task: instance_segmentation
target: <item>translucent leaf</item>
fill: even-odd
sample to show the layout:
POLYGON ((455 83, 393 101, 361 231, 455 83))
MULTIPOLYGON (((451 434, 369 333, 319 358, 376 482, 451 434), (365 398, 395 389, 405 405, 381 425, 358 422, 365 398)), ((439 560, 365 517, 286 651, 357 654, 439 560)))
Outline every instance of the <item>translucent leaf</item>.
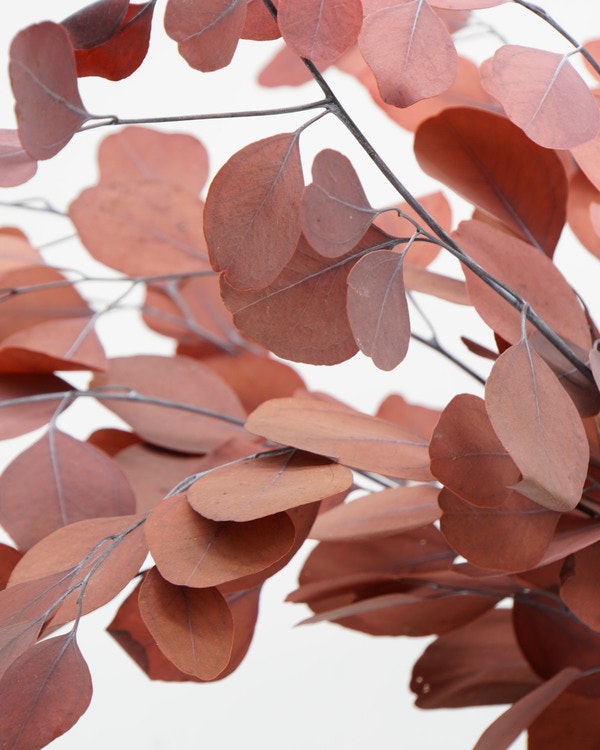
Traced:
POLYGON ((67 31, 60 25, 47 21, 40 24, 31 26, 18 33, 11 44, 9 69, 12 87, 16 102, 16 112, 20 141, 27 152, 33 159, 49 159, 62 149, 90 116, 83 104, 78 91, 73 50, 67 31))
POLYGON ((164 21, 165 29, 170 38, 177 42, 180 54, 192 68, 206 72, 226 67, 232 59, 245 24, 246 14, 246 0, 206 0, 201 3, 191 3, 186 0, 168 0, 164 21))
POLYGON ((89 670, 78 647, 73 632, 40 642, 28 650, 9 668, 0 682, 0 734, 6 747, 36 750, 45 746, 71 728, 86 710, 92 697, 92 684, 89 670))
POLYGON ((410 322, 403 276, 403 259, 401 255, 389 250, 380 250, 369 253, 359 260, 352 269, 348 277, 348 293, 347 304, 348 316, 355 339, 362 352, 373 359, 373 363, 382 370, 392 370, 403 360, 407 353, 410 340, 410 322))
POLYGON ((340 403, 307 398, 285 398, 266 401, 247 418, 246 427, 249 431, 277 442, 333 458, 348 466, 393 476, 424 481, 430 480, 428 449, 427 442, 410 434, 396 425, 356 411, 340 403))
POLYGON ((299 56, 321 63, 331 62, 338 57, 356 41, 363 19, 361 0, 345 0, 341 2, 334 0, 279 0, 278 13, 278 23, 284 40, 299 56))
POLYGON ((61 22, 68 32, 73 45, 77 49, 84 49, 94 47, 105 42, 115 34, 124 19, 130 0, 98 0, 75 12, 61 22))
POLYGON ((595 137, 600 127, 600 112, 593 96, 587 85, 568 60, 568 56, 548 51, 513 45, 503 45, 481 68, 482 82, 487 91, 501 102, 508 117, 526 133, 531 140, 546 148, 568 149, 586 142, 595 137), (528 76, 523 76, 523 70, 528 70, 528 76), (577 117, 572 116, 573 111, 577 111, 577 117))
POLYGON ((569 188, 569 197, 567 207, 567 216, 569 225, 579 241, 587 250, 600 259, 600 237, 596 231, 591 216, 591 209, 595 204, 600 202, 600 191, 588 180, 583 172, 577 172, 570 181, 569 188))
POLYGON ((398 107, 406 107, 421 99, 434 96, 447 90, 453 82, 456 75, 457 54, 445 24, 427 3, 410 0, 399 0, 389 7, 375 2, 375 9, 371 13, 365 2, 365 17, 359 37, 359 47, 365 59, 375 75, 383 101, 398 107))
POLYGON ((0 187, 12 187, 26 182, 34 176, 37 170, 37 161, 26 152, 21 143, 17 130, 0 129, 0 187))
POLYGON ((300 236, 299 208, 304 186, 298 143, 298 133, 287 133, 266 138, 250 144, 234 154, 215 176, 209 188, 204 214, 205 234, 212 265, 215 270, 224 271, 227 282, 239 289, 263 288, 275 280, 293 255, 300 236), (236 206, 235 213, 229 209, 232 205, 236 206))
POLYGON ((567 185, 564 167, 558 155, 531 142, 522 130, 503 117, 477 109, 461 107, 448 110, 424 122, 417 130, 414 147, 418 162, 423 170, 490 215, 498 219, 519 236, 552 256, 564 224, 566 213, 567 185), (519 159, 514 158, 514 153, 519 153, 519 159))
POLYGON ((549 509, 563 512, 573 509, 579 502, 586 477, 589 458, 589 448, 583 425, 574 405, 548 366, 530 347, 525 340, 503 352, 494 364, 485 388, 486 405, 494 430, 521 471, 523 478, 515 487, 523 494, 549 509))
MULTIPOLYGON (((241 39, 250 39, 260 41, 278 39, 281 35, 277 22, 272 16, 265 4, 262 0, 247 0, 247 9, 245 23, 241 35, 241 39)), ((275 0, 274 4, 276 8, 279 3, 275 0)))
POLYGON ((307 454, 292 451, 278 456, 264 455, 212 471, 199 479, 187 490, 188 501, 197 512, 214 521, 249 521, 322 499, 350 488, 353 482, 352 473, 344 467, 307 454))

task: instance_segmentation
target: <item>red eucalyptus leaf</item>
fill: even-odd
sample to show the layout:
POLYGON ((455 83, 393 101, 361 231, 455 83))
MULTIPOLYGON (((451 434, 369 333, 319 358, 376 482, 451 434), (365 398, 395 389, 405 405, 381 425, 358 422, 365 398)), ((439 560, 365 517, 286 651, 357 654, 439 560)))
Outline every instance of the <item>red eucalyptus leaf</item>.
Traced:
POLYGON ((587 178, 583 172, 576 172, 569 183, 569 196, 567 206, 567 216, 569 225, 579 241, 587 250, 600 259, 600 238, 592 221, 591 210, 594 205, 600 202, 600 192, 587 178))
POLYGON ((91 4, 75 12, 62 21, 62 25, 66 28, 74 48, 79 49, 86 49, 94 47, 107 41, 116 33, 125 17, 130 0, 97 0, 91 4))
POLYGON ((38 643, 27 651, 9 668, 0 682, 0 735, 5 748, 28 748, 32 750, 44 747, 72 727, 86 710, 92 697, 92 684, 89 670, 77 645, 73 632, 38 643))
POLYGON ((129 446, 140 444, 141 441, 131 432, 117 428, 99 428, 88 436, 87 442, 100 449, 108 455, 114 457, 129 446))
POLYGON ((42 256, 30 243, 27 237, 21 230, 14 227, 0 227, 0 271, 3 273, 11 270, 33 265, 43 265, 44 263, 42 256))
POLYGON ((272 136, 248 145, 233 155, 214 177, 208 192, 204 214, 204 229, 212 265, 215 270, 224 271, 226 280, 234 287, 242 289, 263 288, 274 281, 292 257, 300 236, 299 208, 304 187, 298 142, 298 132, 272 136), (232 205, 237 206, 234 213, 229 210, 232 205))
POLYGON ((295 536, 294 525, 286 514, 282 513, 243 523, 229 522, 216 522, 203 518, 190 507, 184 495, 174 495, 158 504, 147 519, 145 527, 151 553, 162 576, 173 584, 198 588, 214 586, 261 572, 283 557, 293 545, 295 536))
MULTIPOLYGON (((349 253, 348 262, 320 257, 302 236, 293 257, 273 283, 263 289, 240 291, 221 279, 221 292, 226 306, 234 315, 234 322, 241 332, 282 358, 313 364, 335 364, 350 358, 358 351, 348 320, 345 303, 347 291, 347 277, 356 252, 349 253), (307 304, 307 300, 314 300, 313 304, 307 304)), ((371 235, 371 229, 361 243, 367 245, 377 242, 382 233, 371 235)))
MULTIPOLYGON (((487 272, 524 297, 541 318, 560 335, 588 350, 590 340, 589 323, 577 297, 564 277, 550 259, 531 245, 516 238, 508 239, 505 233, 484 222, 472 220, 460 224, 454 235, 455 239, 470 257, 484 267, 487 272), (553 289, 552 298, 546 293, 549 288, 553 289), (530 283, 535 278, 537 283, 530 283)), ((492 329, 509 343, 517 343, 521 337, 521 315, 469 269, 464 268, 469 296, 478 313, 492 329)))
POLYGON ((150 0, 144 4, 132 4, 128 6, 125 16, 120 26, 114 35, 104 43, 92 48, 81 49, 75 49, 75 55, 78 77, 91 76, 99 76, 112 81, 119 81, 131 75, 141 64, 145 58, 148 50, 152 22, 152 18, 156 0, 150 0))
POLYGON ((547 566, 553 563, 564 561, 568 556, 600 541, 600 522, 589 519, 583 519, 580 515, 565 514, 560 519, 553 540, 536 567, 547 566))
POLYGON ((181 133, 167 133, 140 126, 129 126, 103 139, 98 149, 98 164, 100 172, 100 183, 149 179, 176 183, 198 194, 204 186, 208 175, 208 156, 205 148, 201 142, 193 136, 181 133))
POLYGON ((500 101, 509 119, 523 129, 529 138, 545 148, 568 149, 590 140, 596 136, 600 127, 600 112, 590 89, 568 60, 568 56, 543 50, 513 45, 503 45, 481 68, 482 82, 487 91, 500 101), (524 69, 529 72, 527 76, 523 76, 524 69), (577 111, 577 117, 572 116, 573 111, 577 111))
POLYGON ((192 68, 206 72, 212 71, 225 67, 230 63, 245 25, 246 13, 246 0, 205 0, 201 3, 191 3, 187 0, 168 0, 164 21, 165 29, 170 38, 177 42, 180 54, 192 68))
POLYGON ((353 482, 352 473, 344 467, 308 454, 292 451, 276 456, 263 455, 211 471, 196 481, 187 491, 187 497, 192 508, 205 517, 215 521, 249 521, 322 499, 349 489, 353 482))
POLYGON ((416 705, 423 709, 464 707, 468 706, 512 703, 518 700, 537 686, 540 680, 531 669, 521 653, 515 638, 510 609, 494 609, 460 628, 440 636, 426 649, 413 668, 410 688, 416 695, 416 705))
POLYGON ((383 370, 392 370, 403 360, 407 353, 410 340, 410 321, 403 277, 403 257, 398 253, 388 250, 379 250, 366 255, 358 261, 349 273, 347 307, 349 321, 356 341, 362 352, 373 359, 374 365, 383 370))
POLYGON ((336 258, 342 256, 354 247, 364 235, 376 214, 370 206, 359 179, 350 161, 336 150, 327 149, 319 153, 315 158, 312 169, 313 182, 304 189, 300 215, 303 234, 311 246, 321 255, 328 258, 336 258))
POLYGON ((0 129, 0 187, 12 187, 26 182, 34 176, 37 170, 37 161, 28 154, 23 147, 19 138, 19 134, 16 130, 0 129))
POLYGON ((482 399, 468 394, 461 394, 452 399, 442 413, 430 443, 431 470, 435 477, 450 490, 471 504, 482 507, 494 507, 503 503, 511 494, 510 487, 519 481, 520 471, 495 434, 482 399))
POLYGON ((566 212, 567 186, 564 167, 558 155, 531 142, 520 129, 502 116, 471 108, 462 107, 448 110, 422 123, 415 136, 415 153, 422 170, 440 181, 490 215, 498 219, 524 239, 552 255, 564 224, 566 212))
POLYGON ((147 441, 161 447, 188 453, 203 453, 243 433, 234 421, 244 419, 245 413, 236 395, 220 377, 203 364, 187 357, 165 357, 154 355, 139 355, 130 357, 121 357, 110 360, 107 374, 95 375, 93 386, 114 386, 117 393, 123 393, 123 389, 130 389, 143 396, 181 404, 184 408, 156 405, 140 401, 104 401, 105 405, 128 423, 138 435, 147 441), (229 417, 231 421, 224 420, 201 413, 194 413, 194 409, 203 410, 229 417))
POLYGON ((5 544, 0 544, 0 589, 4 589, 13 570, 17 563, 22 558, 23 553, 16 549, 5 544))
POLYGON ((444 92, 451 86, 456 76, 457 54, 451 37, 444 23, 428 4, 411 0, 397 0, 391 7, 375 1, 372 13, 365 2, 365 17, 359 37, 360 51, 375 75, 381 95, 384 101, 397 107, 406 107, 426 97, 431 97, 444 92))
POLYGON ((561 750, 570 745, 580 750, 596 750, 597 745, 600 734, 600 715, 597 710, 597 698, 589 698, 565 692, 552 702, 528 727, 528 746, 530 750, 561 750))
POLYGON ((426 481, 431 479, 426 441, 407 432, 396 425, 359 412, 338 402, 331 402, 308 398, 284 398, 267 401, 257 408, 246 420, 246 429, 271 440, 332 458, 348 466, 402 478, 426 481))
POLYGON ((137 180, 125 182, 104 183, 83 191, 69 207, 69 214, 83 243, 95 259, 130 276, 141 276, 191 272, 208 269, 208 262, 202 230, 202 202, 186 187, 159 180, 137 180))
POLYGON ((44 374, 19 374, 17 375, 0 375, 0 440, 16 437, 44 426, 48 423, 63 399, 59 397, 45 401, 32 401, 8 407, 5 402, 15 399, 27 398, 34 395, 67 392, 72 390, 72 386, 54 375, 44 374))
POLYGON ((139 592, 139 607, 143 620, 162 652, 177 668, 202 680, 214 680, 227 666, 230 660, 234 636, 234 622, 226 601, 216 588, 191 589, 184 586, 176 586, 163 579, 156 568, 152 568, 145 576, 139 592))
POLYGON ((473 750, 503 750, 508 749, 521 733, 567 688, 580 676, 581 670, 569 667, 558 673, 553 677, 536 688, 522 698, 492 723, 479 739, 473 750))
POLYGON ((560 595, 562 599, 572 612, 584 623, 596 631, 600 631, 600 583, 597 572, 600 561, 600 543, 598 542, 577 552, 565 561, 561 577, 560 595))
MULTIPOLYGON (((258 83, 262 86, 267 87, 290 86, 299 86, 313 80, 311 73, 303 63, 301 58, 286 45, 278 51, 260 73, 258 77, 258 83)), ((316 65, 317 69, 322 73, 328 66, 326 65, 316 65)))
POLYGON ((27 153, 34 159, 49 159, 60 151, 91 116, 85 109, 78 90, 73 49, 67 31, 60 25, 48 21, 29 27, 18 33, 11 44, 9 69, 12 87, 16 102, 15 108, 20 140, 27 153))
MULTIPOLYGON (((262 0, 247 0, 247 9, 244 27, 241 34, 241 38, 262 41, 277 39, 281 36, 278 24, 262 0)), ((274 4, 276 8, 279 3, 275 0, 274 4)))
POLYGON ((35 443, 15 458, 0 477, 0 518, 3 526, 20 548, 26 549, 61 527, 84 519, 131 514, 134 510, 135 500, 127 479, 117 464, 103 452, 89 444, 84 443, 52 427, 35 443))
MULTIPOLYGON (((600 134, 597 134, 594 138, 571 149, 571 154, 580 168, 597 189, 600 189, 600 134)), ((600 107, 600 91, 596 89, 592 93, 596 100, 596 104, 600 107)))
POLYGON ((409 487, 400 487, 372 493, 347 503, 341 504, 326 512, 319 515, 310 533, 310 538, 322 541, 339 541, 366 538, 375 538, 422 527, 435 521, 440 517, 440 510, 437 502, 438 490, 431 485, 417 485, 409 487))
POLYGON ((530 569, 539 561, 551 542, 560 514, 542 507, 514 491, 499 504, 491 507, 477 507, 455 495, 446 489, 442 489, 439 498, 440 507, 443 513, 439 527, 449 544, 472 564, 484 569, 516 572, 530 569))
POLYGON ((404 283, 407 289, 431 295, 450 302, 461 305, 471 305, 464 281, 433 272, 405 261, 403 265, 403 273, 404 283))
POLYGON ((573 403, 548 365, 532 350, 527 341, 521 341, 504 352, 495 362, 485 387, 486 405, 494 430, 522 473, 523 478, 515 487, 522 494, 551 510, 562 512, 571 510, 578 504, 586 480, 589 457, 588 441, 581 420, 573 403))
POLYGON ((378 418, 393 422, 415 435, 419 435, 429 441, 442 413, 438 410, 407 402, 401 395, 391 394, 380 404, 376 414, 378 418))
POLYGON ((363 18, 362 6, 360 0, 345 0, 341 3, 336 0, 279 0, 278 9, 278 24, 285 41, 299 56, 322 64, 332 62, 356 42, 362 24, 363 18))
POLYGON ((57 530, 40 541, 25 554, 14 570, 9 583, 9 589, 60 572, 70 588, 75 588, 69 597, 60 596, 60 605, 52 611, 52 625, 57 626, 73 620, 80 614, 85 614, 102 606, 115 597, 137 574, 147 555, 148 550, 140 520, 134 516, 121 516, 113 518, 95 518, 75 523, 57 530))
POLYGON ((429 4, 435 8, 451 10, 470 10, 494 7, 509 1, 510 0, 429 0, 429 4))

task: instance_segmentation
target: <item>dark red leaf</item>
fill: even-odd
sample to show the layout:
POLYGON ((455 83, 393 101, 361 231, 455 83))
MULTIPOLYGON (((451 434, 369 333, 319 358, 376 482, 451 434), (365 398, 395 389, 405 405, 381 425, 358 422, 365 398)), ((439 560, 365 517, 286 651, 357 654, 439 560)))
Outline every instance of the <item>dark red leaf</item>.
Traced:
POLYGON ((577 552, 565 561, 561 578, 560 594, 562 599, 572 612, 584 623, 594 630, 600 631, 600 583, 597 572, 600 559, 600 543, 597 542, 577 552))
POLYGON ((63 148, 91 115, 86 111, 78 91, 73 49, 67 31, 60 25, 48 21, 27 28, 17 34, 11 44, 9 69, 12 87, 16 102, 15 108, 21 144, 33 159, 49 159, 63 148))
POLYGON ((226 280, 237 289, 263 288, 274 281, 292 257, 300 236, 300 203, 304 186, 298 144, 299 132, 272 136, 248 145, 233 155, 214 177, 208 192, 204 214, 204 229, 212 265, 215 270, 224 271, 226 280), (231 204, 236 206, 236 212, 229 211, 231 204))
POLYGON ((596 750, 600 733, 600 715, 597 709, 597 698, 589 698, 565 692, 552 702, 528 727, 528 744, 529 750, 562 750, 567 746, 575 747, 579 750, 596 750))
POLYGON ((15 566, 24 554, 16 549, 5 544, 0 544, 0 589, 4 589, 15 566))
POLYGON ((97 0, 91 4, 75 12, 61 22, 68 32, 74 48, 79 49, 87 49, 104 43, 116 33, 125 17, 130 0, 97 0))
POLYGON ((191 3, 186 0, 169 0, 166 8, 164 23, 167 34, 178 43, 179 53, 192 68, 206 72, 226 67, 232 59, 245 24, 246 14, 246 0, 205 0, 201 3, 191 3))

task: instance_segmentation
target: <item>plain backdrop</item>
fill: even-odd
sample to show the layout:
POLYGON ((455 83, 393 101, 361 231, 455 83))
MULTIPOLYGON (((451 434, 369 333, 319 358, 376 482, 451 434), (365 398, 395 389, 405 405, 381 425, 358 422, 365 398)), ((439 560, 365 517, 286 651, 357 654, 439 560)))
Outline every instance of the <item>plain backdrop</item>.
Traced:
MULTIPOLYGON (((71 731, 51 744, 53 750, 100 749, 181 750, 246 748, 266 750, 327 750, 468 749, 503 707, 427 712, 414 709, 408 685, 412 665, 431 639, 372 638, 331 624, 294 627, 308 612, 303 606, 284 604, 285 595, 295 587, 297 574, 305 552, 266 585, 255 640, 243 665, 224 681, 206 685, 151 682, 103 630, 113 617, 116 604, 86 617, 79 630, 79 642, 93 674, 94 696, 90 709, 71 731)), ((117 84, 91 78, 80 81, 81 96, 89 111, 139 117, 279 107, 320 98, 316 87, 261 89, 255 83, 257 73, 281 43, 242 43, 229 69, 206 75, 190 69, 161 29, 165 0, 158 0, 149 56, 133 77, 117 84)), ((104 128, 80 134, 54 159, 40 165, 37 176, 25 186, 0 190, 0 223, 22 228, 50 262, 107 276, 107 269, 87 260, 71 237, 73 230, 66 219, 45 213, 7 207, 6 202, 45 197, 61 210, 96 179, 95 152, 98 141, 110 131, 104 128)), ((366 411, 374 410, 388 393, 399 393, 412 401, 442 408, 458 392, 482 393, 477 383, 438 355, 413 342, 407 360, 391 373, 382 373, 361 356, 333 368, 299 366, 309 387, 328 392, 366 411)), ((333 69, 327 77, 364 132, 416 196, 438 189, 436 184, 417 170, 411 150, 412 136, 397 127, 375 108, 367 94, 350 78, 333 69)), ((511 3, 475 14, 481 23, 461 35, 459 51, 478 60, 491 56, 499 40, 485 28, 491 26, 508 42, 568 52, 570 46, 538 18, 511 3)), ((192 133, 202 140, 210 153, 212 175, 234 151, 252 140, 293 129, 305 120, 301 114, 275 118, 194 122, 165 126, 165 130, 192 133)), ((59 21, 84 4, 77 0, 29 0, 25 3, 4 3, 0 15, 0 127, 14 127, 13 105, 6 68, 10 40, 19 29, 45 19, 59 21)), ((303 162, 308 177, 312 158, 321 148, 334 147, 351 157, 374 206, 391 205, 398 198, 334 118, 325 118, 302 135, 303 162)), ((139 292, 127 299, 124 308, 101 317, 99 331, 111 355, 172 352, 172 342, 146 331, 128 305, 140 300, 139 292)), ((442 341, 484 375, 486 363, 470 356, 459 340, 462 333, 490 345, 490 334, 470 310, 423 298, 423 308, 434 323, 442 341)), ((576 244, 566 229, 555 260, 597 316, 599 312, 594 274, 595 261, 576 244)), ((600 35, 600 5, 593 0, 540 0, 541 5, 582 42, 600 35)), ((119 420, 97 404, 77 405, 60 418, 61 427, 84 438, 99 424, 120 425, 119 420)), ((81 288, 97 307, 104 305, 124 290, 118 285, 97 282, 81 288)), ((39 435, 35 433, 0 445, 2 466, 39 435)), ((468 216, 468 208, 453 199, 456 219, 468 216)), ((451 260, 441 259, 436 266, 448 273, 456 273, 451 260)), ((414 329, 426 335, 427 329, 413 309, 414 329)), ((513 747, 526 747, 521 737, 513 747)))

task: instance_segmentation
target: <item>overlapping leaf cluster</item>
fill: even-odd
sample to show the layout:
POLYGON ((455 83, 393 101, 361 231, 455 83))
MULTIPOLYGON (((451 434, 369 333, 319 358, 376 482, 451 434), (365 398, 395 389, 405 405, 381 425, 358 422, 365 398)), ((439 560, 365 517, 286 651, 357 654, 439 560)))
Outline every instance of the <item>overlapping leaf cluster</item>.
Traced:
MULTIPOLYGON (((72 726, 91 700, 91 679, 76 642, 78 620, 140 578, 108 629, 152 679, 209 681, 226 677, 242 662, 252 639, 262 584, 291 560, 308 536, 318 541, 289 600, 310 605, 310 622, 329 621, 374 635, 438 635, 415 665, 411 685, 422 708, 514 703, 483 735, 476 748, 505 748, 527 727, 530 748, 597 747, 600 680, 600 484, 600 363, 595 322, 551 259, 567 220, 584 247, 600 258, 600 116, 595 93, 565 55, 504 44, 480 67, 458 56, 451 33, 469 22, 469 11, 499 5, 502 0, 385 0, 188 2, 168 0, 163 24, 188 65, 205 72, 229 65, 240 39, 284 39, 286 45, 260 77, 264 86, 297 85, 313 76, 326 96, 314 106, 354 128, 320 71, 332 63, 358 80, 392 119, 415 133, 414 151, 423 170, 473 205, 473 217, 455 227, 442 192, 416 200, 374 160, 406 200, 394 206, 372 208, 349 158, 328 147, 315 156, 310 184, 304 185, 301 140, 306 127, 260 140, 235 153, 206 187, 209 157, 194 137, 130 127, 106 138, 99 151, 99 180, 73 200, 67 213, 89 255, 145 288, 142 316, 147 326, 176 341, 176 355, 107 358, 95 330, 101 316, 120 302, 96 310, 79 293, 73 276, 49 265, 19 229, 0 229, 0 399, 2 440, 45 429, 0 475, 0 522, 15 544, 0 546, 0 734, 7 747, 40 748, 72 726), (459 394, 440 412, 391 395, 371 417, 330 397, 308 392, 294 370, 269 356, 330 366, 363 351, 380 369, 393 369, 407 354, 411 334, 407 289, 472 307, 494 334, 495 349, 464 339, 472 351, 492 363, 482 396, 459 394), (95 398, 121 417, 130 430, 100 429, 81 441, 59 429, 60 415, 83 398, 95 398), (448 278, 427 268, 442 248, 461 260, 464 279, 448 278), (88 390, 71 385, 69 370, 93 374, 88 390), (72 621, 72 630, 56 637, 52 631, 72 621)), ((2 185, 18 184, 33 176, 36 160, 51 158, 90 120, 107 120, 87 112, 77 79, 90 74, 116 80, 131 74, 146 56, 155 3, 99 0, 59 24, 45 22, 19 32, 10 51, 19 132, 1 131, 2 185)), ((373 151, 364 134, 354 132, 360 145, 373 151)))

